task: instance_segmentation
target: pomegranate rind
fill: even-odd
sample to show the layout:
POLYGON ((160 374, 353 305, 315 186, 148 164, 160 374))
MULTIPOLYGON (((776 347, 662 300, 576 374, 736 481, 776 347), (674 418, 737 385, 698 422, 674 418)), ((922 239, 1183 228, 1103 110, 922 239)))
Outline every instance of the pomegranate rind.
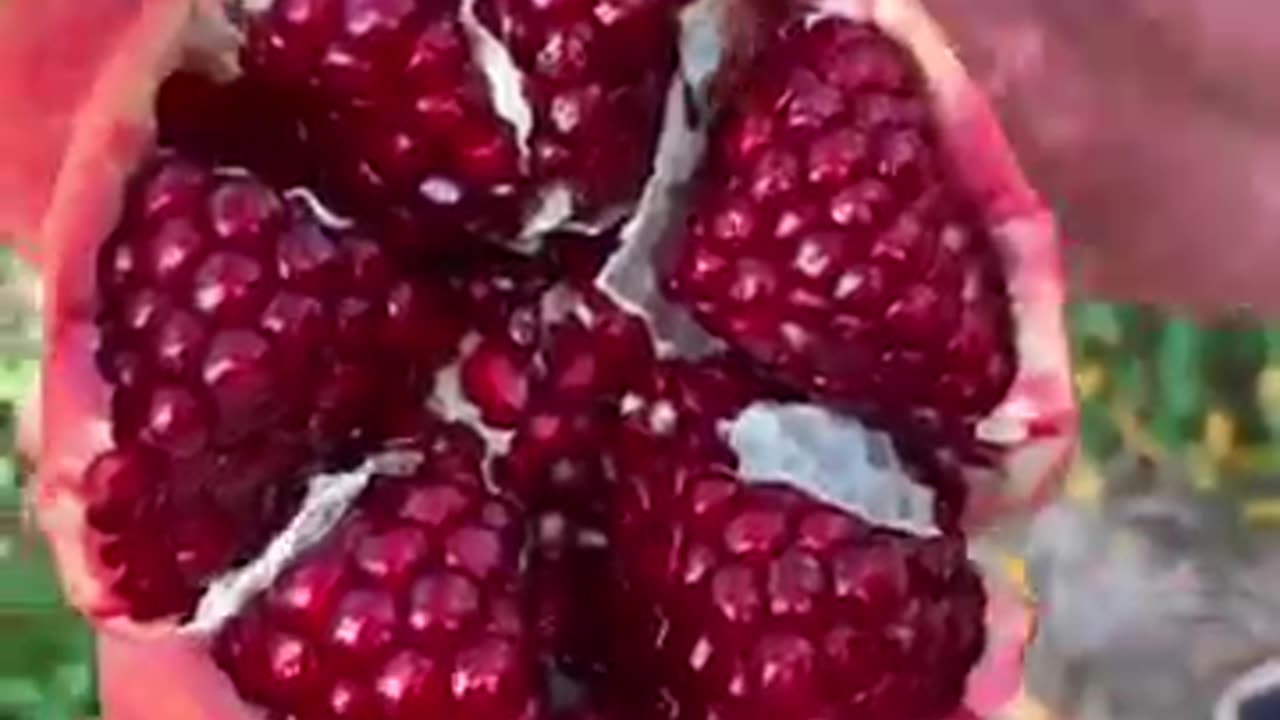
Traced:
POLYGON ((979 434, 1002 450, 997 469, 973 473, 966 523, 973 530, 983 530, 1002 520, 1019 518, 1046 504, 1058 491, 1075 450, 1077 437, 1077 410, 1073 396, 1064 309, 1066 298, 1065 275, 1059 251, 1062 241, 1052 214, 1021 171, 989 103, 952 52, 944 34, 916 0, 860 0, 876 23, 911 49, 929 81, 932 99, 941 127, 944 145, 958 181, 983 210, 1005 269, 1014 317, 1019 370, 1006 396, 979 428, 979 434))
POLYGON ((201 639, 179 635, 146 639, 126 637, 111 633, 101 633, 98 640, 99 689, 103 720, 250 720, 261 717, 261 713, 248 707, 239 697, 229 678, 218 670, 209 657, 206 645, 201 639))

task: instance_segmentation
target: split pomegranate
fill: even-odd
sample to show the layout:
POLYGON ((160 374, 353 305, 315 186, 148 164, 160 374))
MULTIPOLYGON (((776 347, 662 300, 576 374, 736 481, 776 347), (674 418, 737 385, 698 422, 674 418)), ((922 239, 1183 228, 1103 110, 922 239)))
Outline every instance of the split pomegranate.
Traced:
POLYGON ((994 229, 1023 192, 1014 175, 991 171, 986 135, 966 155, 952 82, 917 14, 855 19, 795 3, 762 9, 737 0, 375 0, 259 0, 237 3, 143 3, 116 23, 132 34, 82 105, 53 188, 39 239, 48 291, 43 443, 35 505, 73 602, 102 630, 107 717, 326 720, 586 718, 940 720, 962 710, 966 683, 984 651, 986 590, 965 553, 972 520, 1002 487, 1043 486, 1070 442, 1070 405, 1059 329, 1056 267, 1049 238, 1006 240, 994 229), (904 463, 845 457, 771 410, 786 404, 821 411, 824 423, 894 436, 904 463), (887 480, 895 494, 933 493, 935 510, 908 531, 826 490, 887 480), (752 472, 761 449, 740 447, 733 430, 753 410, 768 416, 789 459, 777 473, 752 472), (152 697, 119 686, 120 662, 163 669, 152 697), (691 344, 663 323, 686 310, 710 334, 691 344), (610 280, 620 270, 643 281, 622 290, 610 280))

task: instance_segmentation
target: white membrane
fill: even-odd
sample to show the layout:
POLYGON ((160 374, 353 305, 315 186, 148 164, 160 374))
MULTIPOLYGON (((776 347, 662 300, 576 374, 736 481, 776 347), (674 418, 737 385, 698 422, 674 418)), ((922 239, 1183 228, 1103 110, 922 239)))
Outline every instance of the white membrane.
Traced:
POLYGON ((393 452, 375 456, 350 472, 315 475, 309 481, 307 494, 300 509, 284 530, 274 537, 263 553, 250 564, 230 571, 212 583, 201 598, 193 620, 182 628, 182 632, 199 635, 214 633, 255 596, 270 586, 295 558, 324 538, 345 515, 374 475, 404 475, 411 471, 419 459, 414 453, 393 452))
POLYGON ((482 24, 475 15, 475 0, 464 0, 459 11, 459 20, 467 35, 473 50, 473 59, 486 79, 490 93, 490 100, 496 113, 513 127, 521 158, 528 158, 528 142, 533 126, 533 112, 523 93, 523 75, 501 41, 482 24))
POLYGON ((912 481, 898 461, 887 438, 862 426, 857 420, 808 404, 758 402, 745 409, 737 418, 725 424, 728 441, 739 457, 741 474, 750 481, 783 481, 800 489, 818 499, 864 517, 875 524, 895 527, 917 534, 936 534, 933 490, 912 481))
POLYGON ((689 105, 690 95, 706 85, 721 60, 722 47, 719 31, 723 0, 702 0, 685 10, 681 17, 681 73, 674 77, 668 91, 663 124, 651 177, 645 187, 635 214, 621 231, 621 248, 609 259, 597 280, 597 286, 622 307, 647 319, 655 335, 660 354, 692 357, 704 356, 722 347, 722 343, 705 332, 683 308, 670 302, 663 295, 654 269, 661 264, 660 246, 684 215, 680 200, 703 154, 706 140, 705 128, 693 123, 689 105))

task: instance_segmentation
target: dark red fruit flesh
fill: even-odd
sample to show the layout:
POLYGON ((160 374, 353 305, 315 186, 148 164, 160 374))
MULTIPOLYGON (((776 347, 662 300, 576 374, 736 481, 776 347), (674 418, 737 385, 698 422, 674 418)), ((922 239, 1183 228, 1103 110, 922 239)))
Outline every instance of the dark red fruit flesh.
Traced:
POLYGON ((672 295, 689 306, 704 325, 813 398, 893 424, 964 427, 986 414, 1003 398, 1015 371, 1009 301, 994 248, 980 220, 951 183, 929 113, 923 81, 909 53, 874 27, 842 18, 785 24, 742 72, 711 130, 711 148, 700 169, 686 228, 675 240, 676 258, 667 280, 672 295))
POLYGON ((457 17, 458 3, 449 1, 405 0, 353 3, 336 0, 278 0, 264 12, 248 16, 248 40, 242 59, 247 77, 279 93, 278 102, 295 109, 324 197, 339 209, 373 223, 386 241, 414 254, 466 248, 478 235, 508 239, 521 227, 524 186, 513 129, 494 111, 485 78, 474 62, 469 41, 457 17))
POLYGON ((288 517, 301 489, 302 474, 359 449, 386 399, 428 390, 435 369, 451 357, 460 329, 446 310, 452 304, 444 286, 394 272, 375 243, 352 233, 336 233, 319 224, 306 203, 281 196, 245 172, 212 169, 165 152, 151 159, 129 188, 122 220, 101 250, 98 280, 101 302, 99 368, 112 389, 112 447, 87 469, 88 522, 106 535, 103 560, 118 573, 114 585, 138 619, 187 612, 205 580, 246 558, 288 517))
POLYGON ((681 3, 674 0, 479 0, 477 11, 483 21, 504 43, 525 76, 524 89, 533 111, 534 124, 530 140, 533 175, 536 181, 558 180, 566 183, 588 216, 616 205, 631 203, 637 198, 652 167, 667 91, 676 65, 677 11, 681 3))
POLYGON ((944 718, 960 705, 967 675, 983 651, 985 590, 958 537, 923 538, 869 525, 850 514, 809 498, 790 485, 746 482, 707 450, 689 446, 683 428, 672 435, 655 434, 643 413, 630 419, 613 454, 618 483, 612 509, 611 537, 617 576, 611 596, 608 687, 634 708, 650 708, 650 717, 751 720, 773 718, 929 720, 944 718))
POLYGON ((280 717, 316 719, 415 720, 422 718, 465 718, 469 720, 532 720, 541 716, 543 687, 531 635, 524 618, 522 560, 525 532, 516 508, 488 491, 481 480, 481 440, 459 426, 445 426, 403 444, 425 452, 422 464, 409 476, 376 476, 353 510, 328 537, 296 559, 271 588, 251 601, 215 638, 215 656, 243 696, 280 717))

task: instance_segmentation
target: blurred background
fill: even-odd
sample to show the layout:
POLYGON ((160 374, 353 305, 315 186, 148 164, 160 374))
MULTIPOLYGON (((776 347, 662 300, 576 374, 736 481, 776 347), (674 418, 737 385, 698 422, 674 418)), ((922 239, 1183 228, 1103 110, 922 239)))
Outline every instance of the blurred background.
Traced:
MULTIPOLYGON (((1082 409, 1082 450, 1060 501, 990 543, 999 573, 1039 608, 1038 637, 1028 652, 1026 687, 1002 718, 1021 720, 1259 720, 1280 718, 1256 690, 1274 685, 1280 673, 1266 664, 1280 655, 1280 330, 1233 321, 1204 326, 1139 307, 1085 304, 1070 308, 1077 387, 1082 409), (1247 708, 1245 712, 1216 716, 1226 704, 1247 708)), ((15 456, 15 414, 37 379, 40 340, 31 279, 13 257, 0 255, 0 720, 65 720, 95 715, 92 640, 83 623, 63 605, 40 538, 29 529, 22 505, 23 469, 15 456)))

